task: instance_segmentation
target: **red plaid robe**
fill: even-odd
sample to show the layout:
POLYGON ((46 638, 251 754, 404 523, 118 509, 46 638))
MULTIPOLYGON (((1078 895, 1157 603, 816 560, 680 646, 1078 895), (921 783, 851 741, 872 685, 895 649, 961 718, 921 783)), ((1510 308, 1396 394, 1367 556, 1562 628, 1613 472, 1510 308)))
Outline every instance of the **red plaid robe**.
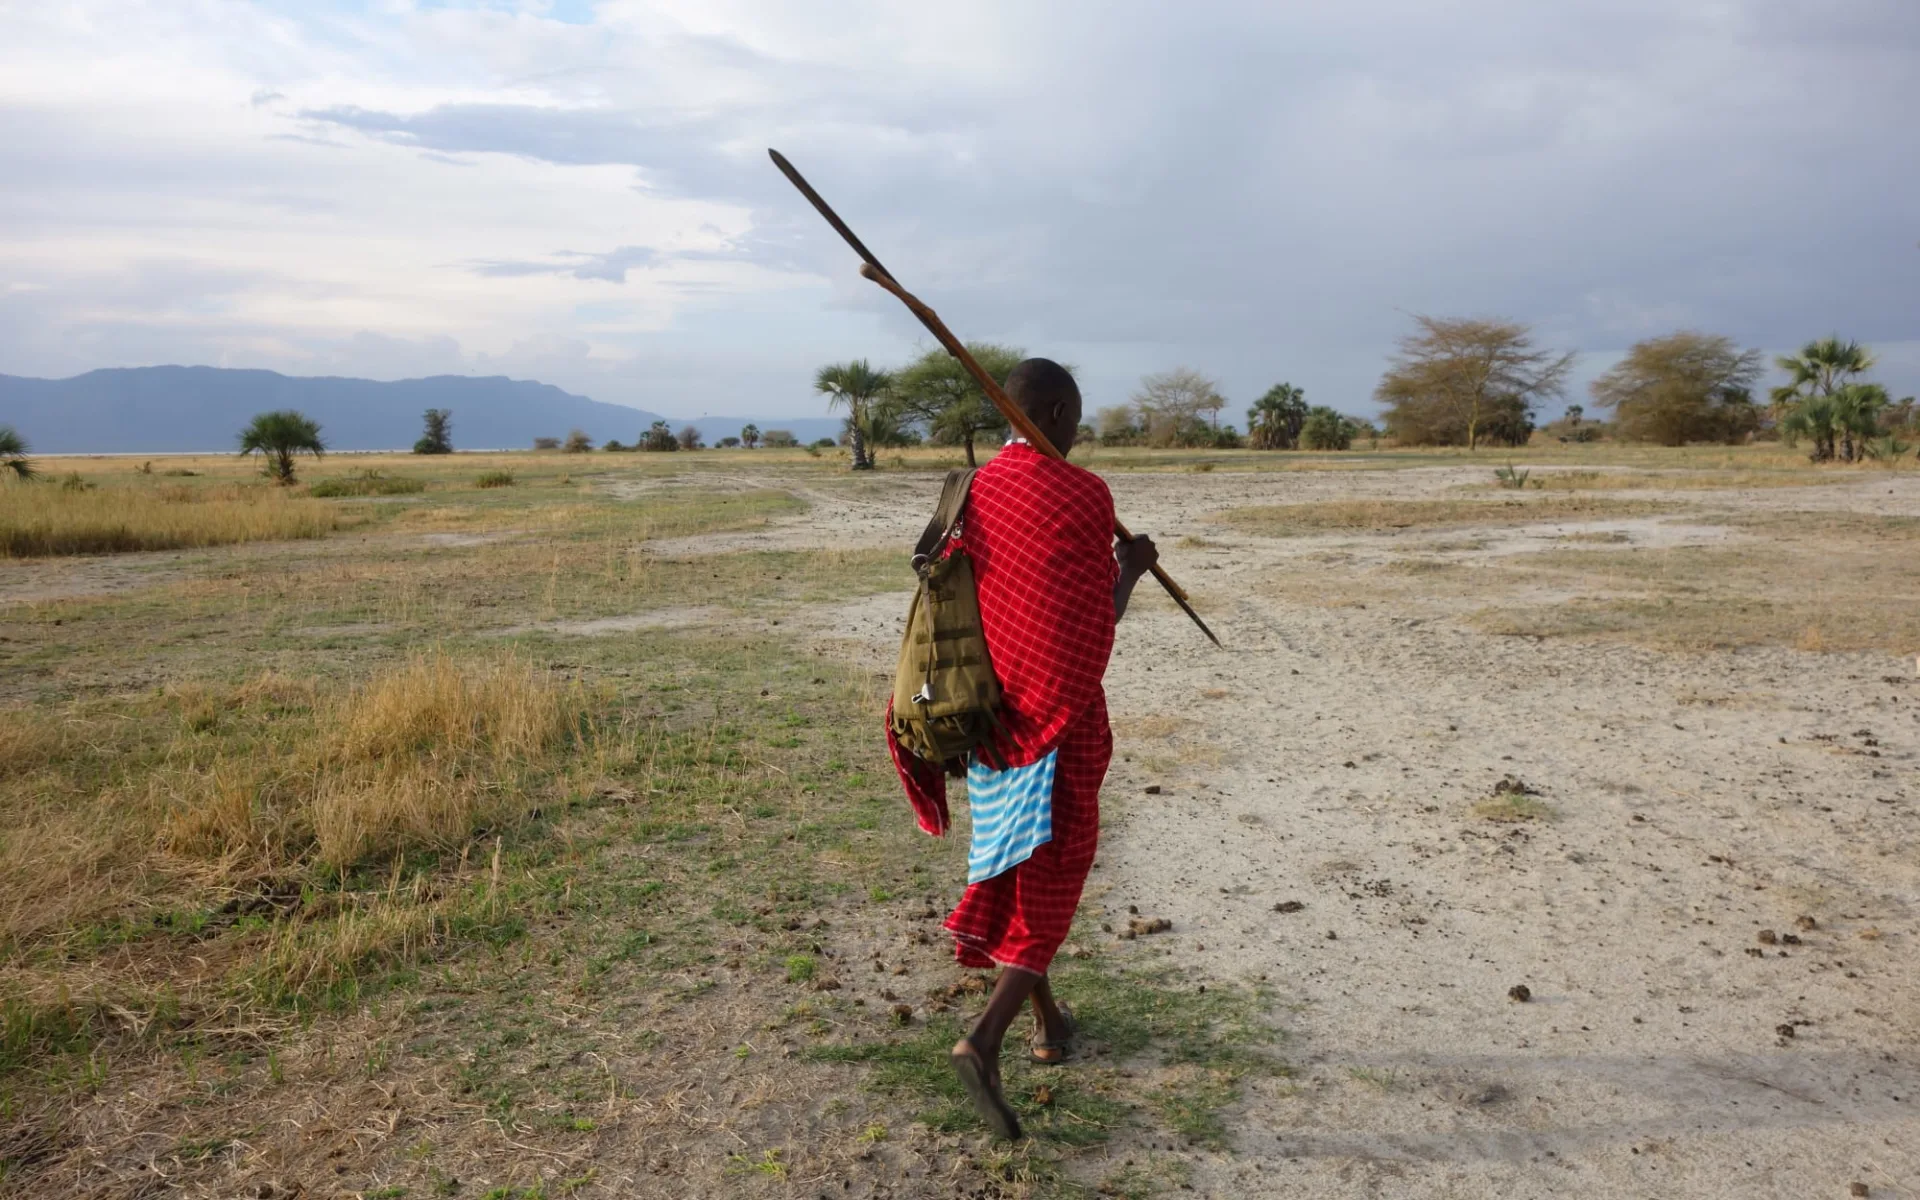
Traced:
MULTIPOLYGON (((1015 966, 1042 974, 1066 937, 1098 844, 1098 790, 1110 761, 1112 746, 1102 682, 1115 633, 1113 594, 1118 569, 1112 552, 1114 509, 1108 488, 1098 476, 1015 443, 1002 450, 974 479, 961 540, 973 560, 984 633, 1003 692, 1001 752, 1012 767, 1031 763, 1058 749, 1052 805, 1052 839, 1015 868, 969 887, 947 922, 961 964, 974 967, 1015 966)), ((941 774, 904 751, 889 735, 890 751, 922 828, 938 836, 950 824, 941 774)))

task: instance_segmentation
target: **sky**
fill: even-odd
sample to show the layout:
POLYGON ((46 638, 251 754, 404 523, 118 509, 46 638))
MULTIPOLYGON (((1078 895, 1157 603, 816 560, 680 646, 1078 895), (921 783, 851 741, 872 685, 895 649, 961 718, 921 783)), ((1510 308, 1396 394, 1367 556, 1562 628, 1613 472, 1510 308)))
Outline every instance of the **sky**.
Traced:
POLYGON ((897 365, 932 343, 897 302, 855 275, 856 260, 767 161, 769 145, 785 152, 897 276, 964 338, 1004 342, 1075 365, 1090 410, 1126 400, 1143 373, 1185 365, 1215 377, 1236 412, 1281 379, 1305 387, 1308 400, 1366 416, 1383 365, 1415 314, 1512 317, 1580 359, 1571 399, 1636 340, 1690 327, 1774 353, 1832 332, 1871 344, 1894 396, 1920 391, 1920 10, 1917 0, 1349 0, 1337 5, 1250 0, 910 3, 754 0, 0 0, 0 374, 63 377, 99 367, 184 363, 390 379, 442 373, 505 374, 674 415, 819 415, 814 368, 854 357, 897 365))

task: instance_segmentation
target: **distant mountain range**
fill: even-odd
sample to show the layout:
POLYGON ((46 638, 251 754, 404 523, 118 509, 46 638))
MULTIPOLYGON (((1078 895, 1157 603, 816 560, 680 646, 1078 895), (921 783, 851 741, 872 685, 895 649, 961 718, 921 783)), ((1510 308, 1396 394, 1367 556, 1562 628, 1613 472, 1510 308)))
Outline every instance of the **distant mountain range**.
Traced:
MULTIPOLYGON (((186 453, 232 450, 240 430, 259 412, 292 407, 320 423, 327 446, 336 451, 409 449, 420 434, 424 409, 451 409, 454 445, 460 449, 528 449, 536 437, 563 437, 577 428, 599 443, 613 438, 630 444, 661 416, 648 410, 597 401, 537 382, 494 377, 441 376, 389 382, 337 377, 293 377, 262 370, 162 366, 98 370, 60 381, 0 375, 0 424, 12 425, 37 453, 186 453)), ((696 424, 710 444, 752 422, 762 429, 785 428, 804 440, 836 435, 841 422, 832 418, 753 418, 707 417, 692 421, 670 420, 671 425, 696 424)))

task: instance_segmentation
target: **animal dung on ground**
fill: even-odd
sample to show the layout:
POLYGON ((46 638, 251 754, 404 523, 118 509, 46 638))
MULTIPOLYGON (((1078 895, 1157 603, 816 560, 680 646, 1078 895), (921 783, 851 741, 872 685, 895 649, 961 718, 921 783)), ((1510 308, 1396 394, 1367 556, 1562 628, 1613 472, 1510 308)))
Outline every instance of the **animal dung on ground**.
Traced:
POLYGON ((1289 900, 1277 903, 1273 907, 1274 912, 1285 914, 1297 913, 1303 910, 1305 906, 1303 902, 1296 900, 1289 900))
POLYGON ((913 1018, 913 1009, 911 1005, 903 1003, 895 1003, 891 1009, 891 1016, 895 1024, 903 1026, 911 1025, 913 1018))
POLYGON ((1129 921, 1127 935, 1129 937, 1154 934, 1169 931, 1172 927, 1172 922, 1165 918, 1154 918, 1148 919, 1136 918, 1129 921))
POLYGON ((1508 990, 1508 996, 1510 1000, 1521 1003, 1525 1003, 1531 1000, 1531 990, 1526 984, 1516 984, 1508 990))
POLYGON ((1505 776, 1493 786, 1492 793, 1495 797, 1508 795, 1533 796, 1541 794, 1538 789, 1528 784, 1517 776, 1509 774, 1505 776))
POLYGON ((1796 1035, 1796 1030, 1794 1025, 1790 1023, 1784 1023, 1777 1026, 1775 1031, 1782 1039, 1793 1039, 1796 1035))
POLYGON ((1814 917, 1803 915, 1796 918, 1795 924, 1800 929, 1804 931, 1809 931, 1818 927, 1818 923, 1814 917))
POLYGON ((1849 1184, 1849 1194, 1853 1197, 1866 1197, 1870 1195, 1870 1188, 1865 1182, 1855 1181, 1849 1184))
POLYGON ((1153 785, 1146 785, 1143 790, 1145 794, 1152 795, 1159 795, 1163 791, 1160 785, 1155 784, 1153 785))
POLYGON ((1778 939, 1777 934, 1772 929, 1763 929, 1757 932, 1757 939, 1761 944, 1768 945, 1773 945, 1777 943, 1778 939))

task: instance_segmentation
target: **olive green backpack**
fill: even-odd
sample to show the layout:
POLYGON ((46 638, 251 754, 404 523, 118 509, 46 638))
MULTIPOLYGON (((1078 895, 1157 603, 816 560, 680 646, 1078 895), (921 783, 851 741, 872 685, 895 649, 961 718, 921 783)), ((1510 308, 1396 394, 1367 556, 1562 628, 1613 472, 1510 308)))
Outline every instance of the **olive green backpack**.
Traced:
POLYGON ((979 749, 991 762, 996 756, 992 735, 1001 728, 997 713, 1001 698, 981 622, 972 563, 964 549, 956 544, 945 555, 939 551, 960 532, 975 470, 963 467, 949 472, 934 516, 917 544, 912 562, 918 581, 902 640, 893 694, 891 728, 900 745, 924 761, 960 774, 968 754, 979 749))

